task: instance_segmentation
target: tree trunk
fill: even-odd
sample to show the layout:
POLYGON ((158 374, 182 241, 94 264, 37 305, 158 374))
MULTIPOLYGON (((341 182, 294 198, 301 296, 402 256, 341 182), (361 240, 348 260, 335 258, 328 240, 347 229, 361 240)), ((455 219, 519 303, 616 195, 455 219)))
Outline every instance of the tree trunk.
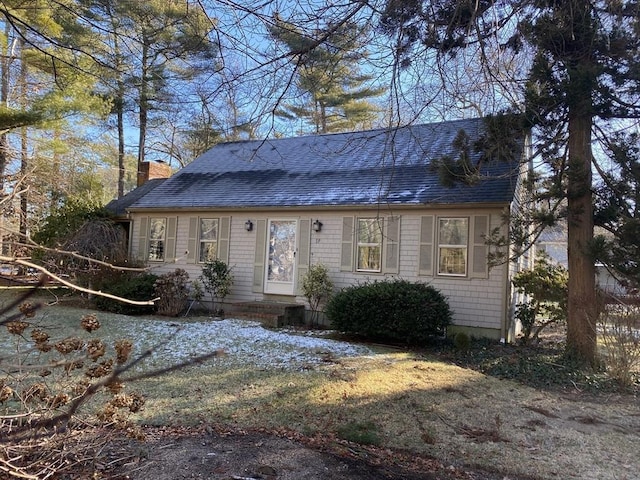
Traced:
POLYGON ((124 196, 125 178, 126 174, 125 161, 124 117, 125 99, 125 87, 123 79, 124 74, 125 62, 122 56, 120 45, 119 28, 118 29, 119 22, 115 13, 112 8, 112 4, 108 2, 104 4, 111 23, 112 39, 113 44, 116 75, 116 80, 115 105, 117 121, 118 149, 118 173, 117 198, 121 198, 124 196))
MULTIPOLYGON (((10 70, 9 71, 12 58, 12 48, 8 47, 2 47, 2 53, 0 79, 0 105, 5 108, 8 106, 8 98, 10 70)), ((0 135, 0 199, 4 199, 5 193, 4 187, 5 183, 5 175, 6 167, 9 162, 9 141, 8 134, 5 132, 0 135)), ((4 215, 0 211, 0 252, 5 253, 4 240, 4 215)), ((11 38, 10 33, 11 28, 8 23, 5 28, 5 37, 7 40, 11 38)))
POLYGON ((149 49, 147 39, 143 37, 142 45, 140 89, 139 96, 139 135, 138 150, 137 173, 139 177, 141 170, 141 166, 145 159, 145 144, 147 131, 147 127, 149 103, 149 76, 148 53, 149 49))
POLYGON ((567 347, 567 355, 581 364, 595 366, 597 361, 596 325, 598 313, 595 286, 595 268, 594 261, 589 249, 593 234, 592 172, 591 167, 592 152, 591 147, 591 134, 592 120, 590 110, 590 98, 586 97, 581 108, 570 108, 568 130, 568 183, 567 190, 568 212, 567 222, 568 226, 568 269, 569 273, 568 290, 567 347))
POLYGON ((23 183, 20 195, 20 206, 19 231, 22 236, 21 240, 23 243, 29 234, 28 227, 28 211, 29 201, 28 188, 26 188, 28 184, 27 178, 29 175, 28 139, 27 127, 22 127, 21 132, 21 162, 20 175, 23 183))
MULTIPOLYGON (((0 75, 0 104, 6 109, 8 105, 8 91, 10 71, 9 71, 11 60, 10 52, 9 48, 3 49, 2 62, 2 71, 0 75)), ((0 135, 0 191, 4 192, 4 176, 7 165, 9 161, 9 149, 8 134, 5 132, 0 135)), ((6 38, 10 38, 8 25, 5 33, 6 38)))
MULTIPOLYGON (((22 235, 21 242, 26 240, 28 233, 28 204, 29 206, 28 183, 27 178, 30 174, 29 170, 28 143, 28 131, 26 126, 21 129, 21 167, 20 167, 22 186, 22 191, 20 195, 20 213, 19 230, 22 235)), ((28 99, 27 80, 27 67, 25 55, 25 43, 23 39, 20 43, 21 64, 20 69, 20 87, 21 97, 20 101, 22 107, 26 112, 28 99)))
MULTIPOLYGON (((122 81, 118 81, 117 106, 117 121, 118 143, 118 198, 122 198, 124 195, 124 187, 126 170, 125 169, 125 151, 124 128, 124 85, 122 81)), ((136 185, 137 183, 137 177, 136 179, 136 185)))

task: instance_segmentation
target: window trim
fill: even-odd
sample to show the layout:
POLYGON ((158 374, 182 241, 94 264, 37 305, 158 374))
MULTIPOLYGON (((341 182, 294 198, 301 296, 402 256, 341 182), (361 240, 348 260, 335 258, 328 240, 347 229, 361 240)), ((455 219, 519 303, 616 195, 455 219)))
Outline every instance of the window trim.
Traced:
POLYGON ((355 272, 366 273, 382 273, 383 269, 383 244, 384 244, 383 220, 379 217, 358 217, 356 220, 357 230, 356 228, 355 249, 355 272), (359 234, 360 230, 360 221, 367 220, 376 222, 380 235, 380 240, 376 243, 361 243, 359 234), (360 257, 360 247, 378 247, 379 269, 367 269, 359 267, 360 257))
POLYGON ((437 251, 437 276, 450 277, 465 278, 469 276, 469 263, 470 241, 470 230, 471 220, 469 216, 443 216, 437 218, 437 251), (464 220, 466 224, 466 244, 445 244, 441 243, 442 226, 441 222, 444 220, 464 220), (441 271, 441 253, 444 248, 453 249, 459 249, 463 250, 464 256, 464 273, 453 273, 441 271))
POLYGON ((203 264, 207 262, 207 260, 202 260, 202 249, 203 243, 215 243, 216 249, 215 259, 219 258, 219 251, 220 225, 221 222, 219 217, 198 217, 197 234, 197 262, 195 263, 203 264), (202 234, 202 220, 215 220, 217 224, 216 229, 216 236, 215 240, 204 240, 201 238, 202 234))
POLYGON ((166 250, 167 246, 167 237, 168 221, 167 217, 149 217, 148 233, 147 246, 147 261, 152 262, 164 262, 167 254, 166 250), (154 222, 160 220, 164 223, 163 233, 162 238, 154 238, 152 235, 152 229, 154 222), (159 258, 151 258, 152 252, 152 242, 161 242, 162 246, 162 256, 159 258))

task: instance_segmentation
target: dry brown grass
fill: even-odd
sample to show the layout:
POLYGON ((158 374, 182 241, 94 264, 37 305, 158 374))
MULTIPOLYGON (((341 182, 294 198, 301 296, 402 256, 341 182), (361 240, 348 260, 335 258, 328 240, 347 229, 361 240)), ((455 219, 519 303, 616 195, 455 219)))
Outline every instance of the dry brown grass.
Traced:
MULTIPOLYGON (((291 430, 328 441, 345 433, 350 425, 369 430, 381 447, 432 456, 448 464, 489 469, 508 475, 520 475, 543 479, 633 479, 640 469, 637 446, 640 442, 640 408, 637 398, 628 395, 606 394, 586 396, 577 389, 561 393, 531 388, 511 380, 502 380, 428 356, 387 348, 367 357, 344 358, 328 357, 324 363, 296 371, 278 366, 269 367, 212 361, 138 383, 135 388, 146 397, 145 409, 136 416, 140 423, 153 425, 216 424, 235 429, 291 430)), ((119 336, 120 329, 130 330, 135 318, 109 320, 108 315, 100 312, 99 317, 108 336, 119 336)), ((71 316, 69 311, 57 318, 52 310, 46 312, 45 321, 64 338, 63 319, 71 316)), ((74 323, 86 312, 73 313, 74 323)))
POLYGON ((140 421, 161 424, 172 422, 218 422, 237 428, 291 429, 309 435, 333 436, 347 423, 369 425, 381 440, 381 446, 430 455, 453 465, 477 466, 509 474, 528 475, 538 478, 567 478, 632 479, 640 469, 640 460, 637 455, 640 427, 640 410, 635 399, 620 396, 597 399, 600 403, 570 395, 539 391, 510 381, 494 379, 471 370, 407 353, 387 352, 373 357, 337 360, 316 369, 302 372, 258 371, 239 368, 224 371, 212 366, 198 368, 142 386, 147 396, 147 408, 140 421))

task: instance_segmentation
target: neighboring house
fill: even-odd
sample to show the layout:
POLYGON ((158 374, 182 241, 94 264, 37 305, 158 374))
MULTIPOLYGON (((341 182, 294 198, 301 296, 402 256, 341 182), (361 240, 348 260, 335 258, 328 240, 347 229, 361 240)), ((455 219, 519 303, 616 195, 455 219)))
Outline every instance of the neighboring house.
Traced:
MULTIPOLYGON (((214 256, 232 266, 235 279, 231 294, 226 298, 225 311, 231 315, 236 302, 264 301, 305 303, 300 291, 301 278, 312 264, 325 264, 337 289, 362 282, 398 278, 432 284, 448 297, 456 327, 477 336, 508 339, 513 336, 510 314, 513 291, 510 279, 517 267, 514 263, 488 267, 485 235, 497 228, 508 239, 505 215, 517 208, 521 174, 527 167, 525 138, 519 144, 522 150, 512 162, 496 162, 483 169, 481 182, 444 187, 432 163, 444 155, 455 156, 454 141, 462 130, 468 135, 471 146, 483 133, 483 119, 473 119, 389 129, 291 138, 221 143, 127 206, 128 217, 131 222, 131 254, 147 262, 158 275, 183 267, 193 280, 201 274, 201 263, 214 256)), ((481 154, 472 154, 474 162, 481 154)))
POLYGON ((565 222, 560 222, 553 226, 547 227, 541 232, 535 243, 536 251, 546 253, 554 263, 561 265, 566 268, 568 267, 567 236, 567 228, 565 222))
MULTIPOLYGON (((561 265, 566 268, 568 267, 568 251, 567 228, 565 222, 560 222, 553 226, 544 229, 536 242, 536 251, 543 251, 557 264, 561 265)), ((596 284, 598 288, 612 298, 621 300, 627 298, 630 294, 627 289, 619 280, 621 276, 600 262, 595 263, 596 280, 596 284)), ((594 233, 597 235, 608 235, 603 229, 596 227, 594 233)))

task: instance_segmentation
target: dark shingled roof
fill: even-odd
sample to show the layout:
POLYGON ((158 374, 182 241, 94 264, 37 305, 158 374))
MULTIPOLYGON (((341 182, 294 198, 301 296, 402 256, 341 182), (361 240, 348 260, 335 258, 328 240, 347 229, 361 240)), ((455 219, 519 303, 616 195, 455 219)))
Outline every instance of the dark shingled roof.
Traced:
MULTIPOLYGON (((482 132, 482 118, 359 132, 223 143, 217 145, 129 206, 133 209, 160 208, 164 209, 195 208, 365 206, 383 203, 395 205, 490 203, 508 203, 512 200, 515 186, 515 166, 520 158, 511 163, 497 162, 487 166, 484 172, 487 178, 471 186, 458 184, 450 188, 441 185, 436 169, 428 168, 431 162, 445 155, 456 156, 452 143, 461 130, 466 131, 472 145, 482 132)), ((474 153, 473 161, 477 161, 481 155, 474 153)))
POLYGON ((118 199, 111 200, 105 207, 108 210, 113 214, 117 216, 122 216, 126 215, 126 210, 134 203, 167 180, 167 178, 158 178, 149 180, 139 187, 136 188, 122 197, 118 199))

